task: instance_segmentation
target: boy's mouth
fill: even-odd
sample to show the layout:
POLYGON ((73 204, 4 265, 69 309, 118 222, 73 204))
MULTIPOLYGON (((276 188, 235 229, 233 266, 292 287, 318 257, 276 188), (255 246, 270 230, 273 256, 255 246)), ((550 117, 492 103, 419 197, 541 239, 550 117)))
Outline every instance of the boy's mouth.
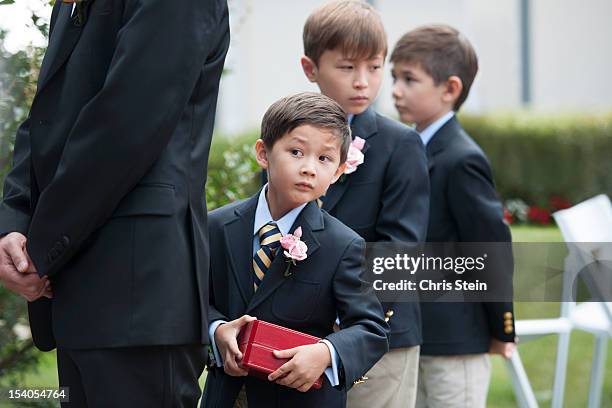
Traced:
POLYGON ((405 113, 409 111, 408 110, 406 107, 399 105, 396 104, 395 107, 397 111, 401 113, 405 113))
POLYGON ((299 182, 301 183, 296 183, 296 187, 300 190, 307 191, 314 189, 314 187, 311 183, 305 182, 299 182))
POLYGON ((369 100, 369 98, 365 96, 358 96, 350 98, 351 101, 358 103, 367 103, 369 100))

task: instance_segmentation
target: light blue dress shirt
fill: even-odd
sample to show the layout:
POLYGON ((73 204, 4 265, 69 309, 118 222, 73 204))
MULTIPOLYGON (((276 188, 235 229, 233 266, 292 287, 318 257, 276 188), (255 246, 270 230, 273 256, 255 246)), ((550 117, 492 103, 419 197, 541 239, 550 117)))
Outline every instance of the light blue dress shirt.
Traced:
POLYGON ((455 115, 454 111, 450 111, 441 117, 426 128, 421 132, 419 134, 421 138, 424 145, 426 146, 431 139, 439 129, 451 119, 455 115))
MULTIPOLYGON (((253 256, 260 247, 258 233, 260 229, 268 223, 274 221, 283 235, 284 236, 293 232, 289 230, 307 203, 293 209, 275 222, 272 218, 266 198, 267 183, 260 193, 256 210, 253 231, 253 256)), ((331 356, 331 361, 332 367, 326 368, 325 373, 331 385, 335 386, 339 385, 338 367, 339 363, 339 357, 334 347, 328 340, 322 339, 321 342, 325 344, 329 349, 331 356)), ((218 366, 223 366, 222 359, 216 346, 214 338, 214 334, 218 326, 227 322, 223 320, 217 320, 209 324, 209 335, 211 342, 214 355, 218 366)))

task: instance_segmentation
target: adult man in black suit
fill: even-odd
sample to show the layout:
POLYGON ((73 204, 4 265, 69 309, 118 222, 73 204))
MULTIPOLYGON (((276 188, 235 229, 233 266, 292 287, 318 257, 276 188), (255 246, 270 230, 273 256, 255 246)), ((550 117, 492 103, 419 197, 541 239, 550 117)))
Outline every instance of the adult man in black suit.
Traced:
POLYGON ((77 406, 194 406, 199 396, 198 379, 205 360, 203 344, 207 344, 208 248, 204 187, 220 77, 229 41, 227 4, 224 0, 171 2, 163 0, 57 0, 52 13, 49 45, 41 68, 37 91, 28 118, 18 130, 13 168, 6 179, 0 213, 0 248, 3 259, 0 276, 5 285, 28 298, 33 341, 44 351, 57 347, 60 386, 70 386, 70 404, 77 406))
MULTIPOLYGON (((427 242, 492 242, 503 243, 511 241, 509 229, 504 223, 502 207, 495 190, 490 165, 484 153, 461 127, 455 115, 467 97, 478 68, 476 55, 468 40, 452 27, 432 25, 417 28, 404 35, 397 43, 391 56, 394 81, 393 96, 402 121, 414 123, 426 147, 431 188, 429 222, 427 236, 427 242)), ((498 353, 509 358, 514 347, 513 307, 511 302, 423 303, 421 307, 423 322, 423 341, 419 366, 419 384, 416 407, 485 407, 490 376, 490 364, 487 352, 498 353)), ((494 269, 496 284, 509 289, 512 284, 512 259, 506 255, 507 245, 500 245, 504 256, 494 269)))

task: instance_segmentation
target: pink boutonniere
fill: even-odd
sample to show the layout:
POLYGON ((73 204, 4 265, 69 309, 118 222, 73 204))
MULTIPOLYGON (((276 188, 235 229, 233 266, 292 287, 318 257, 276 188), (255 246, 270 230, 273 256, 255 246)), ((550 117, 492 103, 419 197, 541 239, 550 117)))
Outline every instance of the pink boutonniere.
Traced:
POLYGON ((307 253, 308 247, 302 240, 301 242, 302 231, 301 227, 297 227, 293 234, 288 234, 282 237, 280 241, 281 246, 284 250, 283 253, 287 260, 287 267, 284 276, 290 276, 291 274, 290 269, 291 265, 296 265, 297 261, 301 261, 307 258, 307 253))
POLYGON ((346 164, 346 168, 342 177, 343 182, 346 175, 350 174, 356 171, 359 165, 361 165, 364 161, 364 155, 362 151, 365 144, 365 140, 357 136, 351 143, 349 149, 347 156, 346 164))

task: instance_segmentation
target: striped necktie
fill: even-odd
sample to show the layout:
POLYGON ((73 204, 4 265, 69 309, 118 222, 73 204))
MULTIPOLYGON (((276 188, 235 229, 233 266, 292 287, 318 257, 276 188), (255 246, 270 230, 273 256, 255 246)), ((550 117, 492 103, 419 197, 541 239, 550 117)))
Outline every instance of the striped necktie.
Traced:
POLYGON ((258 233, 261 246, 255 254, 253 258, 254 282, 254 290, 256 291, 260 285, 272 262, 277 250, 280 246, 280 240, 283 236, 275 223, 271 222, 261 228, 258 233))

